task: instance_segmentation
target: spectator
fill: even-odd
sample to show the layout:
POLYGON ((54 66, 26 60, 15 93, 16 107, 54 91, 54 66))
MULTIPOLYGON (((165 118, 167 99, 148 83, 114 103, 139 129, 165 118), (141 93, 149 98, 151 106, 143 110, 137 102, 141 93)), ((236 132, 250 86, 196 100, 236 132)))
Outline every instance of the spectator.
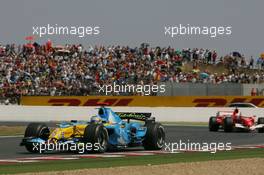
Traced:
MULTIPOLYGON (((262 83, 264 75, 257 73, 253 75, 238 73, 239 65, 237 60, 241 60, 241 65, 243 68, 246 63, 241 55, 239 57, 233 54, 220 59, 220 61, 230 69, 231 74, 216 74, 205 71, 206 76, 200 76, 199 65, 204 64, 217 64, 217 52, 208 49, 188 48, 180 50, 176 50, 170 47, 163 48, 159 47, 150 48, 149 44, 143 44, 139 47, 132 48, 123 46, 89 46, 87 50, 81 45, 75 45, 55 46, 49 41, 43 45, 39 45, 38 43, 28 44, 22 46, 13 44, 9 45, 0 45, 0 101, 8 99, 9 103, 16 103, 17 99, 22 95, 49 95, 54 96, 59 95, 101 95, 98 90, 100 85, 116 83, 119 84, 147 84, 170 81, 180 83, 186 82, 199 83, 214 83, 216 84, 225 82, 242 83, 262 83), (193 71, 187 72, 181 72, 181 66, 189 62, 193 65, 193 71)), ((262 60, 258 60, 257 64, 261 64, 261 68, 264 69, 264 64, 262 60)), ((254 62, 250 61, 249 67, 253 68, 254 62)), ((137 95, 135 94, 117 94, 120 95, 137 95)))

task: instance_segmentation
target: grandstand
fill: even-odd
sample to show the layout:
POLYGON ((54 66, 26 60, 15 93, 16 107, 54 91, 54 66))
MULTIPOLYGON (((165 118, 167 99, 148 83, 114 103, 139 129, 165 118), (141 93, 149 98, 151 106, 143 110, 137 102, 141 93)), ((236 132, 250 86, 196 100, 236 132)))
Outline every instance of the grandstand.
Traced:
MULTIPOLYGON (((0 45, 0 98, 2 103, 18 103, 19 96, 66 96, 73 95, 77 96, 100 95, 104 95, 99 92, 99 86, 106 84, 148 84, 152 85, 159 84, 168 84, 167 90, 171 92, 170 88, 187 83, 190 84, 206 84, 205 89, 208 85, 233 84, 248 84, 261 86, 264 81, 264 61, 260 58, 255 59, 251 58, 246 58, 241 54, 237 52, 232 52, 226 55, 219 56, 215 50, 207 49, 190 48, 184 49, 177 49, 169 47, 154 47, 144 43, 138 47, 132 48, 125 46, 90 46, 86 49, 80 44, 75 45, 55 46, 49 41, 45 44, 41 45, 37 43, 28 43, 24 45, 0 45)), ((182 94, 180 90, 178 93, 152 94, 150 95, 175 95, 182 94)), ((234 90, 228 90, 230 93, 223 95, 236 95, 237 86, 234 90)), ((118 94, 114 93, 110 95, 143 95, 130 93, 122 94, 118 94)), ((198 94, 196 95, 220 95, 218 94, 198 94)), ((237 95, 246 95, 241 92, 237 95)))

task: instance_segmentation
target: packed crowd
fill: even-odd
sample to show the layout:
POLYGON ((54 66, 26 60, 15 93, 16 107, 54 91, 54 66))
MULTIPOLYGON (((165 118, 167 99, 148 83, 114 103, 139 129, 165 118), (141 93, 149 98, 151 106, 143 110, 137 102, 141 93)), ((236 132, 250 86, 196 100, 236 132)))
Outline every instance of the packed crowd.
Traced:
POLYGON ((118 84, 155 84, 168 81, 180 83, 182 82, 205 83, 221 83, 225 82, 244 83, 259 83, 264 82, 264 74, 259 74, 249 75, 245 73, 239 73, 236 71, 239 67, 264 69, 264 62, 260 59, 255 61, 252 57, 248 63, 243 56, 238 53, 233 53, 220 58, 215 50, 205 49, 188 49, 176 50, 170 47, 163 48, 159 47, 155 47, 151 48, 148 44, 144 43, 138 47, 133 48, 122 46, 90 46, 85 49, 81 44, 77 45, 54 46, 49 40, 46 44, 40 45, 37 43, 21 45, 0 45, 0 99, 16 99, 22 95, 85 95, 93 95, 98 94, 98 86, 106 84, 111 84, 114 82, 118 84), (230 69, 230 73, 217 75, 209 72, 198 72, 197 64, 224 64, 230 69), (193 63, 193 71, 185 72, 181 72, 181 66, 187 63, 193 63))

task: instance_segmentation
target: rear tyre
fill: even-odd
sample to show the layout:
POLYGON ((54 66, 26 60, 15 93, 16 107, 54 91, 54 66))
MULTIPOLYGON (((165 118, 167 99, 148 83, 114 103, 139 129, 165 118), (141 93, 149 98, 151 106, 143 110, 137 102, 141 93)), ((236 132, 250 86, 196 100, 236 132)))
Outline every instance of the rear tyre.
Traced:
MULTIPOLYGON (((264 124, 264 117, 259 117, 257 123, 258 124, 264 124)), ((264 128, 259 128, 258 131, 260 133, 264 133, 264 128)))
POLYGON ((234 126, 233 119, 231 117, 228 117, 224 118, 224 126, 223 127, 225 132, 232 132, 234 128, 234 126))
POLYGON ((149 150, 161 150, 163 147, 165 143, 165 131, 163 126, 159 123, 148 123, 146 124, 147 130, 144 141, 143 140, 143 145, 144 149, 149 150))
POLYGON ((85 150, 88 151, 102 153, 103 153, 107 150, 108 146, 108 142, 109 138, 107 130, 102 124, 89 124, 85 129, 84 133, 83 138, 85 144, 91 144, 92 146, 91 150, 85 150))
POLYGON ((217 122, 217 118, 212 116, 211 118, 210 116, 209 123, 209 131, 215 132, 218 131, 219 127, 219 124, 217 122))
MULTIPOLYGON (((40 138, 46 141, 47 140, 48 140, 50 133, 50 131, 46 124, 42 123, 30 123, 27 127, 25 131, 24 137, 27 138, 31 137, 34 138, 40 138)), ((34 150, 34 146, 33 143, 26 143, 25 146, 28 151, 32 153, 36 153, 40 151, 35 148, 34 150)))

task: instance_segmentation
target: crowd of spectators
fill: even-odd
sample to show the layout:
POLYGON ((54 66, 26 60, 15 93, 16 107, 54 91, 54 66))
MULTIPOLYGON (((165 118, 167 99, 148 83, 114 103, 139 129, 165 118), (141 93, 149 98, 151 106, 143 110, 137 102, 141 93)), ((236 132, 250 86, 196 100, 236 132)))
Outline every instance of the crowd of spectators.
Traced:
POLYGON ((150 47, 146 42, 137 47, 133 48, 126 46, 91 46, 84 48, 81 44, 76 45, 55 46, 49 41, 42 46, 37 43, 21 45, 0 45, 0 99, 8 99, 13 101, 22 95, 66 95, 94 95, 99 94, 98 89, 100 85, 111 84, 114 82, 117 84, 155 84, 168 81, 180 83, 184 82, 201 83, 221 83, 225 82, 244 83, 259 83, 264 82, 264 74, 255 73, 250 75, 246 73, 240 73, 236 70, 241 67, 251 69, 264 69, 264 63, 261 58, 256 61, 252 58, 248 60, 238 53, 233 53, 220 57, 215 50, 194 48, 177 50, 170 47, 150 47), (199 72, 198 64, 221 64, 225 65, 230 69, 229 73, 224 73, 218 74, 207 71, 199 72), (181 66, 188 63, 193 64, 193 70, 187 72, 181 71, 181 66))

